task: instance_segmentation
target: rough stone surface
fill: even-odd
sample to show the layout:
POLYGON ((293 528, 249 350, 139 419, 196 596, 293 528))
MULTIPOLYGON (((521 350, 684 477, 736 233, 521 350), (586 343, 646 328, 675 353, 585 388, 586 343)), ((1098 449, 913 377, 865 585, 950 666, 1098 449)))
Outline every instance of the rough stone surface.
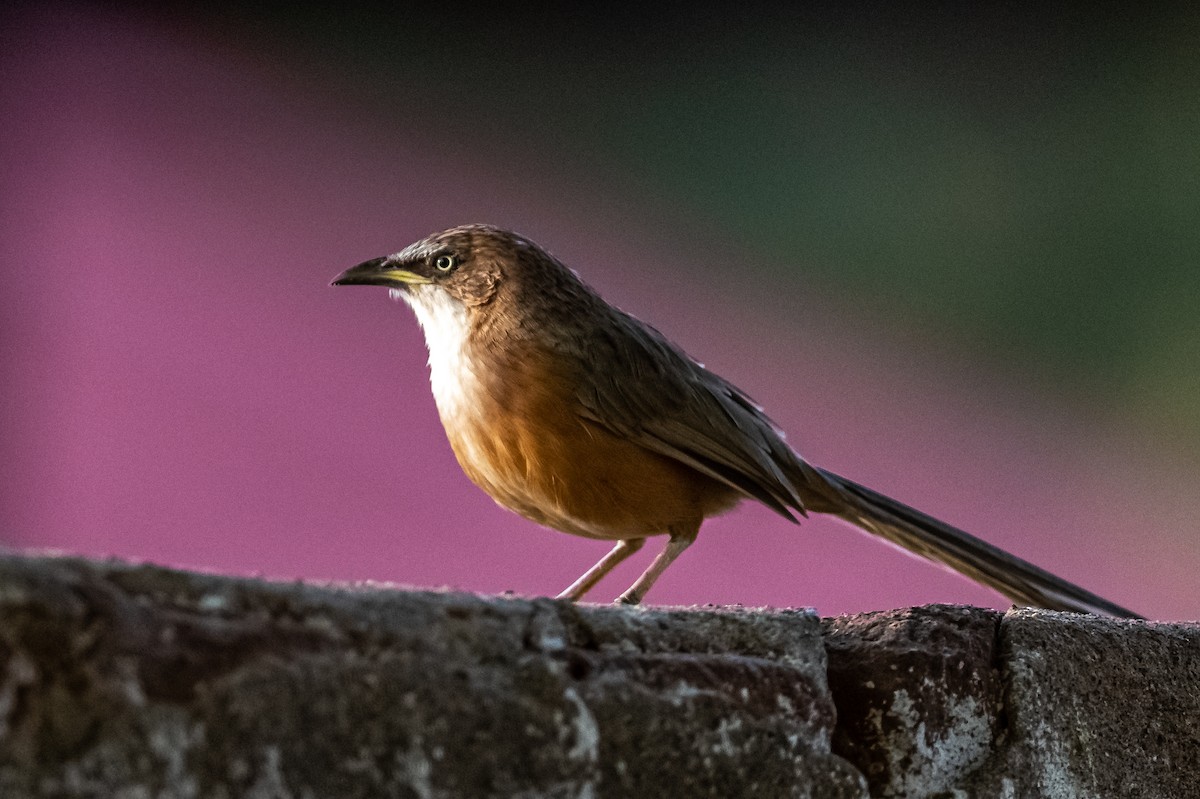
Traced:
POLYGON ((989 610, 956 606, 932 606, 823 620, 829 661, 828 679, 838 714, 832 749, 861 769, 868 779, 872 797, 931 796, 954 790, 989 758, 999 730, 1002 686, 995 650, 1002 614, 989 610))
POLYGON ((1109 620, 1082 615, 1020 609, 1007 614, 1001 627, 999 654, 1005 670, 1007 733, 992 765, 980 774, 968 795, 983 797, 1188 797, 1200 795, 1200 625, 1109 620))
POLYGON ((862 775, 828 750, 835 714, 825 682, 825 657, 818 621, 811 613, 578 607, 546 600, 491 599, 459 594, 269 583, 74 559, 0 558, 0 797, 294 797, 417 797, 865 797, 862 775))
POLYGON ((1042 611, 996 612, 938 605, 820 621, 809 612, 601 607, 367 586, 280 584, 70 558, 0 556, 0 797, 114 797, 118 799, 392 797, 439 799, 451 797, 866 797, 932 797, 1184 797, 1200 786, 1200 625, 1118 621, 1042 611))

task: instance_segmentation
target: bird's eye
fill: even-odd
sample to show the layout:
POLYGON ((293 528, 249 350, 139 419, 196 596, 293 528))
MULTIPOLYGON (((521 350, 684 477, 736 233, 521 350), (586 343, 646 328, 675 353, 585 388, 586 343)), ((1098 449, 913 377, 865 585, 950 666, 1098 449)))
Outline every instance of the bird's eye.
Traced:
POLYGON ((437 270, 444 273, 450 272, 457 264, 457 260, 454 255, 446 254, 435 257, 434 265, 437 270))

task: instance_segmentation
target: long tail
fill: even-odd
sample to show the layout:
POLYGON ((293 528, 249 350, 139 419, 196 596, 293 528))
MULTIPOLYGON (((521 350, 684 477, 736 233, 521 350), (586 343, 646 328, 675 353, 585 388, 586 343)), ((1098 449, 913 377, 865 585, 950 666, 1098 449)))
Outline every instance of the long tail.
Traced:
POLYGON ((1129 618, 1143 618, 1137 614, 1050 573, 965 532, 855 482, 818 467, 814 467, 847 500, 835 515, 927 559, 940 563, 998 591, 1020 605, 1129 618))

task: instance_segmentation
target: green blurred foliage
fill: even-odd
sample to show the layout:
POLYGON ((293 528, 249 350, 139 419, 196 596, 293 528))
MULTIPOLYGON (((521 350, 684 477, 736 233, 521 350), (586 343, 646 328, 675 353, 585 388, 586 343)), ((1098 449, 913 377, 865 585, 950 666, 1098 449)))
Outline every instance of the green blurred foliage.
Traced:
POLYGON ((639 185, 734 241, 746 242, 784 277, 796 270, 933 329, 945 330, 998 359, 1018 359, 1095 398, 1098 408, 1141 415, 1170 433, 1200 445, 1200 56, 1200 13, 1190 6, 1057 9, 981 9, 962 4, 938 7, 750 6, 722 15, 685 5, 638 12, 549 10, 376 14, 325 9, 221 18, 222 30, 347 79, 373 102, 397 106, 397 121, 468 141, 481 135, 537 147, 554 159, 639 185))

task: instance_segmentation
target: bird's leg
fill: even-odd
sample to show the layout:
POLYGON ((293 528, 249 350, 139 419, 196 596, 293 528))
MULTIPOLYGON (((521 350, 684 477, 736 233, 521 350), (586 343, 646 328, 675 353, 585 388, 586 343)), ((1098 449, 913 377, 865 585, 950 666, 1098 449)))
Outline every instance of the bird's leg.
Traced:
POLYGON ((620 541, 604 557, 555 598, 560 599, 579 600, 618 564, 639 550, 645 542, 645 538, 634 538, 620 541))
POLYGON ((639 604, 646 593, 672 562, 689 546, 693 543, 699 530, 699 524, 683 532, 672 530, 667 544, 633 585, 618 597, 616 603, 634 605, 639 604))

